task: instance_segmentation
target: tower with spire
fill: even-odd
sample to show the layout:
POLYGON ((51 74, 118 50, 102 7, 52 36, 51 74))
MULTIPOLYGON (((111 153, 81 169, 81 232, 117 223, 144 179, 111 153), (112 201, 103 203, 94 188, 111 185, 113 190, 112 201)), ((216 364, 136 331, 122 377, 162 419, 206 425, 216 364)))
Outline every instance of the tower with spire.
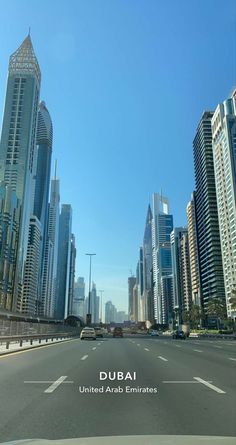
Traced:
MULTIPOLYGON (((26 266, 26 262, 30 217, 32 211, 33 201, 33 177, 35 165, 36 134, 41 76, 40 68, 34 52, 30 35, 28 35, 18 49, 10 56, 6 94, 1 138, 0 145, 0 181, 5 187, 9 187, 11 191, 15 193, 17 199, 20 207, 20 219, 16 236, 17 240, 17 256, 12 275, 11 273, 12 287, 12 300, 10 303, 11 310, 15 311, 28 312, 27 304, 24 298, 24 271, 26 266)), ((5 246, 1 246, 3 250, 5 246)))

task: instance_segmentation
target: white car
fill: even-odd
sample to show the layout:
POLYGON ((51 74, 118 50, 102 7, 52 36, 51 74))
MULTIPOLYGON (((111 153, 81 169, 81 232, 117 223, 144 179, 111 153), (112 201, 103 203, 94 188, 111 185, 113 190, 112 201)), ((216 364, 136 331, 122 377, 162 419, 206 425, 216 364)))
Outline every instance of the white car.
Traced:
POLYGON ((80 339, 82 340, 86 338, 90 338, 94 340, 96 340, 96 333, 94 328, 86 327, 84 328, 83 328, 80 334, 80 339))

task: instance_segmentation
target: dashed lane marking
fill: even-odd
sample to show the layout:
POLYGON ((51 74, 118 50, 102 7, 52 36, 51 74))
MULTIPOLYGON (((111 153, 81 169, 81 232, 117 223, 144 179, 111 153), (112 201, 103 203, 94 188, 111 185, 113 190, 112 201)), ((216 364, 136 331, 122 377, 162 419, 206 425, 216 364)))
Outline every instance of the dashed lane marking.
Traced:
POLYGON ((201 383, 214 391, 220 394, 225 394, 225 391, 224 391, 208 382, 204 380, 199 377, 192 377, 196 380, 200 383, 201 383))
POLYGON ((86 360, 88 357, 88 355, 84 355, 81 359, 82 360, 86 360))
POLYGON ((216 348, 222 349, 222 346, 214 345, 212 346, 216 348))
POLYGON ((93 347, 92 350, 96 350, 96 347, 93 347))
POLYGON ((161 356, 158 356, 158 358, 162 360, 167 362, 169 360, 161 356))
POLYGON ((197 349, 192 350, 199 353, 202 353, 202 351, 197 349))
POLYGON ((234 361, 236 361, 236 358, 229 358, 229 360, 234 361))
POLYGON ((54 392, 57 387, 62 384, 67 377, 68 376, 62 376, 57 380, 44 391, 46 393, 50 393, 54 392))
POLYGON ((140 344, 137 344, 137 346, 140 346, 140 344))
POLYGON ((148 348, 144 348, 144 350, 149 351, 149 349, 148 348))

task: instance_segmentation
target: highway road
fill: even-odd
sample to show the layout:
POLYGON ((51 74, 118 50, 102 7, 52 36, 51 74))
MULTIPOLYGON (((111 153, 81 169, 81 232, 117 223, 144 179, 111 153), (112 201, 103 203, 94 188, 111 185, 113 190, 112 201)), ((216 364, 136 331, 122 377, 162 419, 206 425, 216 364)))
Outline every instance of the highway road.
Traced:
POLYGON ((167 337, 151 338, 147 336, 132 335, 121 338, 108 337, 97 341, 74 339, 69 341, 11 354, 0 357, 0 442, 30 438, 42 438, 51 439, 116 435, 143 435, 148 434, 236 436, 235 420, 236 416, 236 342, 225 340, 202 340, 198 339, 176 340, 167 337), (99 380, 100 371, 108 372, 117 371, 136 373, 136 380, 117 381, 99 380), (118 393, 111 389, 121 387, 118 393), (131 392, 130 387, 133 387, 135 392, 131 392), (112 392, 106 392, 108 387, 112 392))

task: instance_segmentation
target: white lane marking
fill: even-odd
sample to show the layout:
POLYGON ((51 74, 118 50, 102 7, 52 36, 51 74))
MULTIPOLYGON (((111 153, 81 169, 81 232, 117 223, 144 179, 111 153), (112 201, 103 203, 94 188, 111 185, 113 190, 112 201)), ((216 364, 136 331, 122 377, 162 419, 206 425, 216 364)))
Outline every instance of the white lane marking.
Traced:
POLYGON ((62 384, 67 377, 68 376, 62 376, 57 380, 44 391, 44 393, 51 393, 60 385, 62 384))
MULTIPOLYGON (((24 381, 25 384, 49 384, 49 383, 53 384, 54 382, 55 381, 51 381, 47 380, 49 381, 24 381)), ((69 381, 64 381, 61 383, 66 384, 73 384, 74 382, 75 381, 71 381, 67 380, 69 381)))
POLYGON ((148 348, 144 348, 144 350, 149 351, 149 349, 148 348))
POLYGON ((234 361, 236 361, 236 358, 229 358, 229 360, 234 361))
POLYGON ((137 346, 140 346, 140 344, 137 344, 137 346))
POLYGON ((193 384, 198 383, 200 382, 190 381, 164 381, 161 383, 168 384, 183 384, 187 383, 186 384, 190 383, 193 384))
POLYGON ((179 345, 175 345, 176 347, 181 348, 181 346, 179 345))
POLYGON ((92 350, 96 350, 96 347, 93 347, 92 350))
POLYGON ((89 355, 86 355, 82 357, 81 360, 86 360, 88 356, 89 355))
POLYGON ((222 349, 222 346, 220 346, 214 345, 213 347, 222 349))
POLYGON ((169 361, 167 359, 161 356, 158 356, 158 358, 164 361, 169 361))
POLYGON ((220 394, 225 394, 225 391, 222 390, 208 382, 204 380, 199 377, 192 377, 196 380, 200 383, 201 383, 214 391, 220 394))
POLYGON ((98 346, 102 345, 100 344, 102 343, 98 343, 98 346))
POLYGON ((196 352, 202 353, 202 351, 197 349, 192 350, 196 352))

